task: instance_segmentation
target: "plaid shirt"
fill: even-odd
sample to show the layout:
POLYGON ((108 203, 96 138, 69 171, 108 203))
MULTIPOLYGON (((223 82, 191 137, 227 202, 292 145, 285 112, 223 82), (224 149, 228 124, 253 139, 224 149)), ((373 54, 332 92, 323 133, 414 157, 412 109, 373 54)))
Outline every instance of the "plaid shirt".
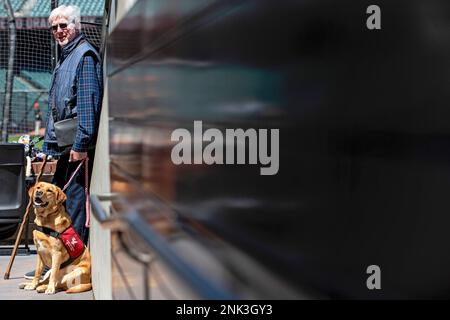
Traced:
MULTIPOLYGON (((79 152, 86 152, 89 147, 96 137, 98 127, 103 89, 103 83, 97 79, 102 79, 102 64, 89 55, 86 55, 77 68, 78 85, 77 98, 77 106, 78 128, 75 140, 71 150, 79 152)), ((44 143, 43 152, 48 155, 57 156, 61 154, 61 150, 56 143, 44 143)), ((51 108, 49 108, 47 118, 52 116, 51 108)))

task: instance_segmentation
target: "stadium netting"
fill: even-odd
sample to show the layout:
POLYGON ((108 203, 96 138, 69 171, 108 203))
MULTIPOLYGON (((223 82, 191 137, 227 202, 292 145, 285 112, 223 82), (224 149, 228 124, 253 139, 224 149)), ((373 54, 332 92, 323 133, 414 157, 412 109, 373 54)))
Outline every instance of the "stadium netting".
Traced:
MULTIPOLYGON (((8 128, 8 135, 32 134, 34 132, 36 115, 40 114, 42 121, 42 126, 45 126, 48 107, 48 92, 51 80, 54 54, 52 47, 53 37, 48 24, 48 17, 51 11, 51 0, 10 0, 15 16, 16 35, 13 74, 13 86, 8 128)), ((70 0, 59 1, 59 5, 66 4, 71 4, 79 6, 81 12, 82 30, 88 38, 96 47, 100 48, 102 43, 102 25, 105 0, 70 0)), ((8 63, 11 44, 8 17, 2 1, 0 2, 0 126, 3 122, 4 114, 8 63)))

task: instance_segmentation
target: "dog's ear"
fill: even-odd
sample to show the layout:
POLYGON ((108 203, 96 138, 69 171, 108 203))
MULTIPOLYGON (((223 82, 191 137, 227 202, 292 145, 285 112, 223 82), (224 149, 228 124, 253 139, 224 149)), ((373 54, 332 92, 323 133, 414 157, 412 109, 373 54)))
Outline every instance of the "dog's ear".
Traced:
POLYGON ((31 198, 32 197, 34 192, 35 186, 33 186, 29 188, 28 193, 29 197, 31 198))
POLYGON ((57 204, 61 204, 65 201, 66 201, 67 198, 65 194, 60 188, 56 188, 55 193, 56 191, 56 198, 57 204))

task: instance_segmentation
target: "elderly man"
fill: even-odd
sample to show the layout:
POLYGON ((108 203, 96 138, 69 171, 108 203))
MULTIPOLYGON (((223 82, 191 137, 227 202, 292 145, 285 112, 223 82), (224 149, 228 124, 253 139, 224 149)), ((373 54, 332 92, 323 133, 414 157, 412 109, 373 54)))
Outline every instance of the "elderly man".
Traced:
MULTIPOLYGON (((103 92, 102 69, 101 59, 97 51, 87 40, 81 30, 79 7, 62 5, 51 12, 49 19, 52 34, 62 50, 58 63, 53 73, 53 78, 49 93, 49 107, 44 145, 44 153, 59 159, 54 177, 53 183, 63 188, 75 171, 81 161, 89 156, 89 178, 91 171, 93 160, 103 92), (68 112, 68 106, 77 114, 77 126, 76 135, 72 145, 62 148, 58 146, 54 123, 72 116, 68 112)), ((66 209, 72 219, 75 229, 85 244, 87 244, 90 230, 86 228, 85 188, 88 183, 85 179, 85 171, 83 167, 74 177, 66 192, 66 209)), ((26 279, 34 277, 34 271, 25 274, 26 279)))

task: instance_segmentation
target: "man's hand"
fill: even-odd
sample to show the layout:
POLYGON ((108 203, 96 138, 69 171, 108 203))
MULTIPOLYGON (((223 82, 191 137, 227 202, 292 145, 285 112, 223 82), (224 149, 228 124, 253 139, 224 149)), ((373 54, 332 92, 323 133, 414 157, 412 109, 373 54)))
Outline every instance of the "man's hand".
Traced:
POLYGON ((69 162, 79 161, 84 160, 87 156, 87 152, 77 152, 73 150, 70 151, 69 162))

